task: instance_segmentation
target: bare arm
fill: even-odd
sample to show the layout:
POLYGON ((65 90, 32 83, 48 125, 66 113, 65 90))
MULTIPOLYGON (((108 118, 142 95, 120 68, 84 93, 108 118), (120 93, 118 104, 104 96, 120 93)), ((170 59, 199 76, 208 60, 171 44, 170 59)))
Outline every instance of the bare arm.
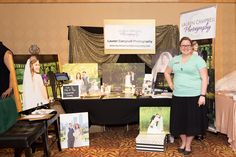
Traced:
POLYGON ((164 73, 165 78, 168 84, 172 91, 173 89, 174 91, 174 85, 171 77, 172 69, 171 68, 167 66, 167 67, 164 73))
POLYGON ((9 85, 8 89, 4 92, 3 93, 1 96, 3 98, 4 98, 8 97, 11 93, 13 89, 13 74, 11 64, 13 64, 12 60, 13 62, 12 52, 8 50, 5 54, 4 57, 4 62, 10 73, 9 80, 9 85))
MULTIPOLYGON (((208 81, 208 75, 207 68, 203 68, 201 69, 200 70, 200 75, 202 80, 201 87, 201 95, 206 95, 207 91, 208 81)), ((200 105, 198 106, 205 105, 205 98, 204 96, 200 96, 199 99, 198 104, 200 105)))

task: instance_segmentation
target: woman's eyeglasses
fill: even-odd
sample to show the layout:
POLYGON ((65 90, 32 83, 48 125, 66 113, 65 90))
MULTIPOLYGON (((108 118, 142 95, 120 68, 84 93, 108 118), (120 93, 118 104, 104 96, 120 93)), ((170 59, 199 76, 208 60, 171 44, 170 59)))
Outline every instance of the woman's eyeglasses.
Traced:
POLYGON ((189 48, 193 46, 190 45, 180 45, 181 48, 189 48))

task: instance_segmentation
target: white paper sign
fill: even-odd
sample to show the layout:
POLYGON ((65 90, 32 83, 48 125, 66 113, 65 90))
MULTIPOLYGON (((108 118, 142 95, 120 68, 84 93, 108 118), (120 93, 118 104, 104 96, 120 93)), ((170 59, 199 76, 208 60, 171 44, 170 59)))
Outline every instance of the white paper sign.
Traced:
POLYGON ((155 44, 153 41, 153 36, 155 33, 155 27, 151 26, 147 26, 129 25, 126 26, 122 25, 107 25, 105 26, 106 32, 106 37, 105 48, 108 49, 153 49, 155 48, 155 44))
POLYGON ((186 36, 192 39, 192 40, 203 39, 215 38, 216 28, 216 6, 211 6, 213 7, 208 7, 206 8, 193 11, 189 12, 182 13, 180 16, 180 38, 186 36))
POLYGON ((147 51, 135 51, 135 54, 140 53, 146 54, 150 54, 155 53, 155 20, 104 20, 104 41, 105 53, 117 53, 111 50, 121 50, 121 51, 117 51, 118 53, 122 53, 122 50, 131 50, 127 52, 132 54, 132 50, 145 50, 147 51))

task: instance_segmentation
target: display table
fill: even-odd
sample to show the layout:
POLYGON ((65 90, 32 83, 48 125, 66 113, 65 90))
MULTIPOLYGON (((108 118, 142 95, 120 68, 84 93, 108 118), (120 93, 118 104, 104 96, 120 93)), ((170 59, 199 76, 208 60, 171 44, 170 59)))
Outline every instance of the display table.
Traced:
POLYGON ((12 97, 8 97, 0 100, 0 132, 0 148, 14 148, 15 152, 14 151, 15 156, 21 156, 22 151, 24 150, 25 154, 26 157, 31 157, 32 155, 32 145, 41 138, 42 143, 43 145, 44 155, 47 157, 49 156, 49 151, 48 147, 47 134, 46 126, 44 122, 33 122, 27 121, 29 120, 23 121, 17 120, 18 116, 18 112, 17 111, 15 102, 12 97))
POLYGON ((233 100, 232 95, 228 94, 230 93, 225 93, 221 92, 223 93, 216 93, 215 100, 216 120, 215 122, 216 130, 228 136, 228 141, 230 144, 233 150, 236 150, 236 102, 233 100))
POLYGON ((87 112, 89 113, 89 118, 90 124, 106 125, 121 124, 139 123, 139 107, 150 106, 154 107, 155 106, 166 106, 170 107, 171 105, 171 99, 169 98, 154 98, 156 99, 150 98, 137 98, 133 99, 125 98, 117 98, 115 99, 73 99, 59 100, 61 103, 66 113, 87 112))
MULTIPOLYGON (((52 143, 57 142, 57 146, 59 151, 63 150, 61 149, 59 133, 59 114, 55 110, 50 113, 51 114, 46 115, 41 118, 27 118, 27 116, 31 116, 31 113, 37 109, 35 108, 34 108, 20 112, 21 115, 25 115, 22 117, 18 118, 19 120, 26 121, 31 121, 32 123, 36 122, 40 122, 44 124, 46 128, 46 139, 47 137, 46 144, 46 148, 48 153, 50 150, 48 140, 49 142, 48 137, 49 127, 52 126, 54 127, 53 132, 55 135, 55 139, 52 143)), ((48 108, 50 104, 46 104, 37 108, 39 109, 37 110, 42 109, 48 109, 48 108)), ((51 110, 50 108, 49 110, 51 110)), ((36 114, 35 116, 37 116, 36 114)), ((39 114, 38 116, 40 116, 39 114)))

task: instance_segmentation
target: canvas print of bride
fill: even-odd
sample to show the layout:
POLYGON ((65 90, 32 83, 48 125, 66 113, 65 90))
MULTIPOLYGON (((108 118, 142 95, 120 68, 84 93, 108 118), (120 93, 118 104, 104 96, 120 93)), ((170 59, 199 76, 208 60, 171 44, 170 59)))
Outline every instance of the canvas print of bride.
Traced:
POLYGON ((169 130, 170 114, 170 107, 140 107, 140 131, 141 133, 152 134, 163 134, 161 133, 169 134, 169 130))

